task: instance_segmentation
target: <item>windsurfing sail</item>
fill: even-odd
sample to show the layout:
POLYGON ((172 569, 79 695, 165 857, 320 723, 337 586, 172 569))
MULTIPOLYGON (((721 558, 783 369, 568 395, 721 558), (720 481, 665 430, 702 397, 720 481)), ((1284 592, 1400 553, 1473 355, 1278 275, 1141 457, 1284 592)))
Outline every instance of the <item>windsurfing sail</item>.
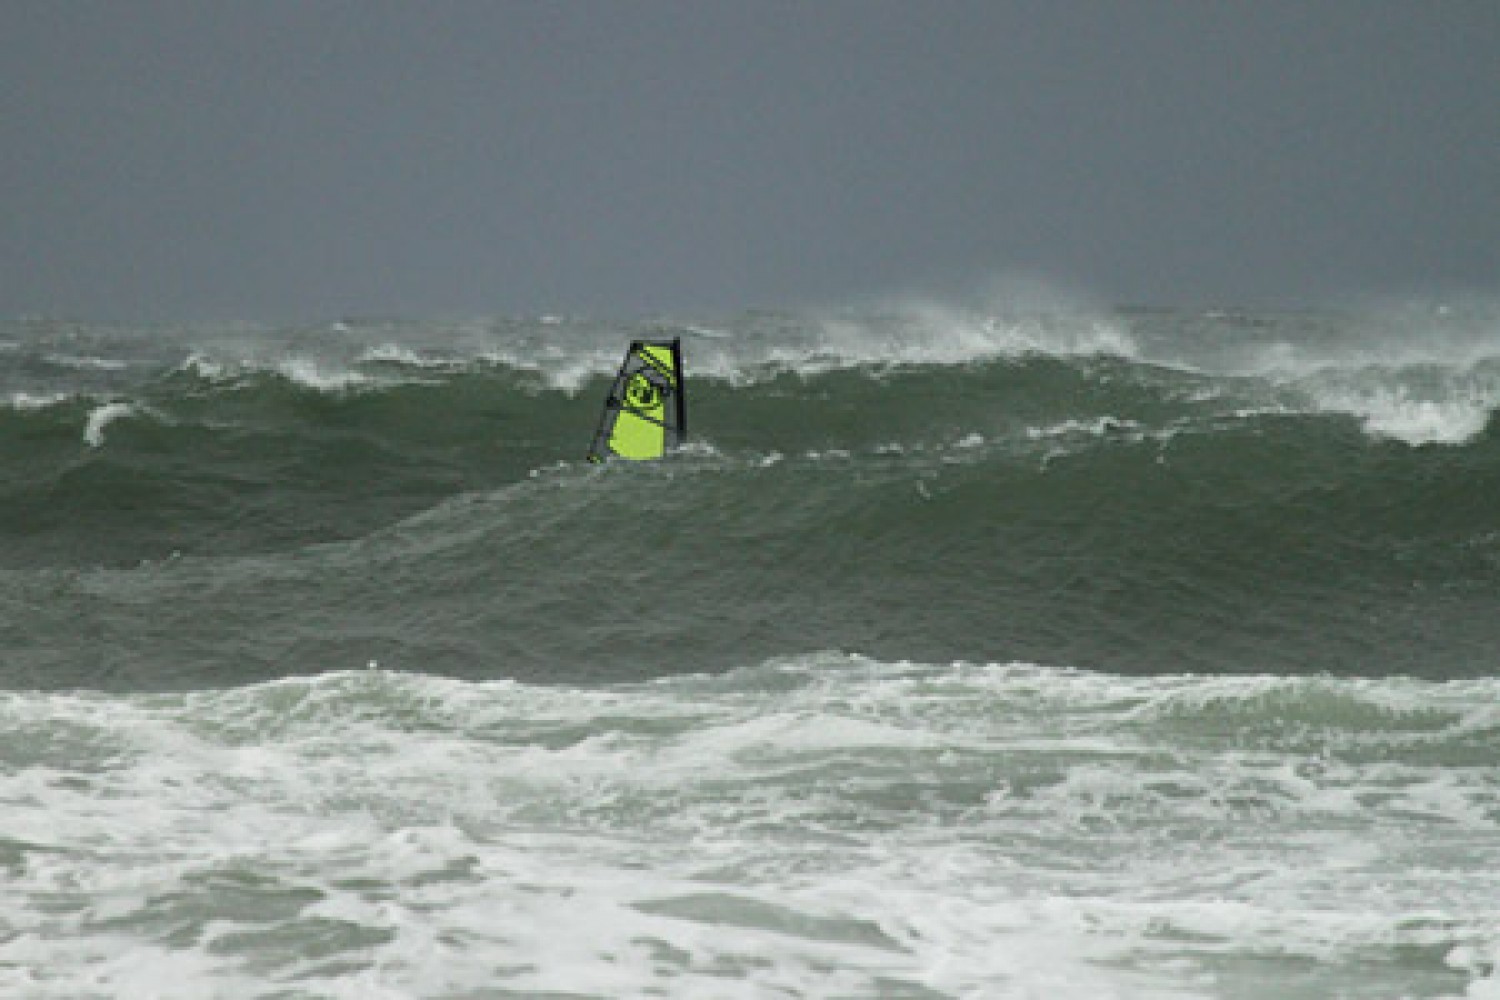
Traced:
POLYGON ((597 463, 613 457, 635 460, 657 459, 684 442, 686 429, 680 337, 667 341, 632 341, 621 367, 612 384, 588 458, 597 463))

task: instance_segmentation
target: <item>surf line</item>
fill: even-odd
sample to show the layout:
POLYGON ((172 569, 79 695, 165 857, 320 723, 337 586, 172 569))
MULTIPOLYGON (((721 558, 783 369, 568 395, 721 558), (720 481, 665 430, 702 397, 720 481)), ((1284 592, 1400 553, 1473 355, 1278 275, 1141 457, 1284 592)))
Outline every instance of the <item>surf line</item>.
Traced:
POLYGON ((634 460, 659 459, 686 440, 686 412, 680 337, 665 341, 633 340, 611 385, 588 457, 589 462, 601 463, 611 458, 634 460))

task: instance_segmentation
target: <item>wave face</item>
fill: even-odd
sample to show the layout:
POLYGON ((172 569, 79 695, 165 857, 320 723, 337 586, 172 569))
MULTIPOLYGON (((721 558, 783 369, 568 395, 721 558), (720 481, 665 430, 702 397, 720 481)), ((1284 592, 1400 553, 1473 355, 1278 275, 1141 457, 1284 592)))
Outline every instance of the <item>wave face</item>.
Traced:
POLYGON ((10 472, 0 494, 0 594, 28 617, 10 641, 5 673, 16 685, 151 688, 222 684, 379 663, 472 679, 620 680, 739 666, 771 657, 833 648, 890 659, 1048 662, 1122 672, 1257 672, 1460 677, 1490 673, 1500 644, 1500 441, 1492 416, 1500 395, 1500 345, 1489 351, 1482 314, 1430 313, 1402 339, 1390 331, 1399 317, 1153 313, 993 315, 914 306, 880 313, 823 316, 755 315, 717 325, 613 325, 553 318, 450 326, 364 322, 303 331, 126 331, 14 323, 0 339, 0 456, 10 472), (685 336, 693 447, 667 463, 593 468, 581 461, 606 383, 630 334, 685 336))
POLYGON ((1500 998, 1500 688, 1500 311, 1481 303, 1310 314, 1093 311, 1053 304, 1031 309, 904 303, 855 311, 622 323, 559 317, 444 323, 351 320, 311 329, 124 329, 37 320, 0 323, 0 995, 37 997, 621 997, 1500 998), (691 445, 664 462, 594 466, 583 460, 609 379, 631 336, 683 337, 691 445))

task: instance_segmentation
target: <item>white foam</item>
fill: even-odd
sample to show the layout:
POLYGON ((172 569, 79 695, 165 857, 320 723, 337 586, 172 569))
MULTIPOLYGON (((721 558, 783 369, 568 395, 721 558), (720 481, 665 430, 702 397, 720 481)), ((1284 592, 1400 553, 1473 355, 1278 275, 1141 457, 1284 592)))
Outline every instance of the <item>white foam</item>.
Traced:
POLYGON ((223 362, 214 359, 203 353, 193 352, 179 364, 177 370, 212 382, 222 381, 231 375, 231 367, 223 362))
POLYGON ((327 997, 447 996, 492 991, 676 998, 918 994, 1015 998, 1282 996, 1291 955, 1349 995, 1430 994, 1431 965, 1410 970, 1406 953, 1436 953, 1455 997, 1489 998, 1500 948, 1500 767, 1492 743, 1500 683, 1117 676, 1023 665, 883 663, 836 653, 762 664, 733 674, 599 688, 460 682, 371 668, 191 695, 0 694, 0 800, 3 804, 0 984, 21 995, 254 995, 288 988, 327 997), (1470 763, 1446 768, 1443 753, 1463 751, 1470 763))
MULTIPOLYGON (((1063 312, 1007 316, 925 302, 910 302, 892 314, 872 316, 855 314, 823 317, 811 353, 835 359, 839 363, 917 363, 956 364, 1033 354, 1062 357, 1105 355, 1136 357, 1137 346, 1125 328, 1108 318, 1063 312)), ((806 363, 810 358, 785 355, 785 359, 806 363)))
POLYGON ((368 349, 359 356, 359 362, 371 362, 396 364, 407 367, 431 369, 449 369, 461 366, 464 362, 460 359, 423 354, 409 347, 394 343, 386 343, 368 349))
POLYGON ((418 366, 434 364, 431 360, 420 355, 413 349, 394 343, 386 343, 371 348, 363 352, 360 356, 360 361, 385 362, 396 363, 405 365, 418 366))
POLYGON ((848 449, 833 448, 820 450, 810 450, 804 453, 803 457, 809 461, 818 462, 843 462, 849 460, 853 455, 848 449))
POLYGON ((322 363, 304 358, 288 358, 277 363, 276 370, 291 381, 301 386, 322 391, 343 391, 354 387, 370 384, 371 378, 356 371, 338 369, 330 370, 322 363))
POLYGON ((791 372, 809 375, 873 365, 954 364, 1039 354, 1063 357, 1110 355, 1136 357, 1137 347, 1125 325, 1104 312, 1058 296, 1017 302, 1000 293, 975 304, 951 304, 921 297, 847 309, 832 309, 794 314, 741 317, 732 336, 724 330, 689 322, 624 330, 583 325, 565 327, 555 336, 519 343, 486 343, 475 358, 540 374, 550 387, 574 393, 588 380, 617 370, 623 336, 685 336, 688 369, 694 377, 722 379, 736 386, 755 384, 791 372))
POLYGON ((340 392, 373 384, 375 380, 363 373, 328 362, 306 357, 289 356, 271 360, 255 360, 248 358, 229 361, 194 352, 179 364, 178 370, 217 384, 233 385, 248 376, 261 372, 274 373, 302 387, 327 392, 340 392))
POLYGON ((73 398, 70 394, 61 392, 38 394, 20 391, 11 393, 8 404, 14 409, 20 411, 33 411, 47 408, 69 400, 73 398))
POLYGON ((1460 390, 1445 398, 1423 398, 1403 386, 1325 391, 1315 394, 1319 406, 1327 411, 1349 413, 1359 418, 1365 431, 1373 436, 1397 440, 1414 446, 1431 445, 1462 445, 1475 439, 1484 432, 1495 409, 1500 406, 1500 391, 1460 390))
POLYGON ((1047 426, 1028 426, 1026 433, 1028 439, 1035 441, 1078 436, 1087 436, 1101 438, 1122 435, 1134 435, 1138 437, 1145 428, 1138 421, 1110 416, 1103 416, 1091 420, 1081 419, 1071 419, 1047 426))
POLYGON ((97 406, 89 413, 83 435, 83 439, 90 447, 97 448, 104 444, 104 430, 111 424, 121 419, 134 415, 137 411, 136 405, 129 403, 116 401, 97 406))
MULTIPOLYGON (((612 375, 618 369, 623 353, 622 343, 617 341, 611 345, 565 350, 554 344, 537 351, 491 348, 480 354, 477 360, 539 375, 549 387, 570 393, 578 392, 591 378, 603 375, 612 375)), ((695 375, 708 375, 714 373, 706 370, 696 359, 691 372, 695 375)))
POLYGON ((115 371, 126 370, 129 366, 129 362, 123 360, 85 356, 81 357, 65 355, 48 354, 44 356, 43 360, 54 365, 82 370, 115 371))

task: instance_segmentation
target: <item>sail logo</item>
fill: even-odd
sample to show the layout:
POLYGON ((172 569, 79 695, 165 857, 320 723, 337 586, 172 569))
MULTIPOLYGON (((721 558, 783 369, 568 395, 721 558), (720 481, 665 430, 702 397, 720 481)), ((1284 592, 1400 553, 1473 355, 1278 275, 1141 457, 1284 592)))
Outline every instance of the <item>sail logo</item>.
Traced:
POLYGON ((653 409, 661 405, 662 397, 660 388, 644 373, 638 372, 631 379, 627 387, 625 395, 626 401, 632 406, 639 409, 653 409))
POLYGON ((591 462, 599 463, 615 457, 633 460, 659 459, 685 439, 685 409, 680 339, 674 338, 669 341, 632 341, 610 389, 588 457, 591 462))

